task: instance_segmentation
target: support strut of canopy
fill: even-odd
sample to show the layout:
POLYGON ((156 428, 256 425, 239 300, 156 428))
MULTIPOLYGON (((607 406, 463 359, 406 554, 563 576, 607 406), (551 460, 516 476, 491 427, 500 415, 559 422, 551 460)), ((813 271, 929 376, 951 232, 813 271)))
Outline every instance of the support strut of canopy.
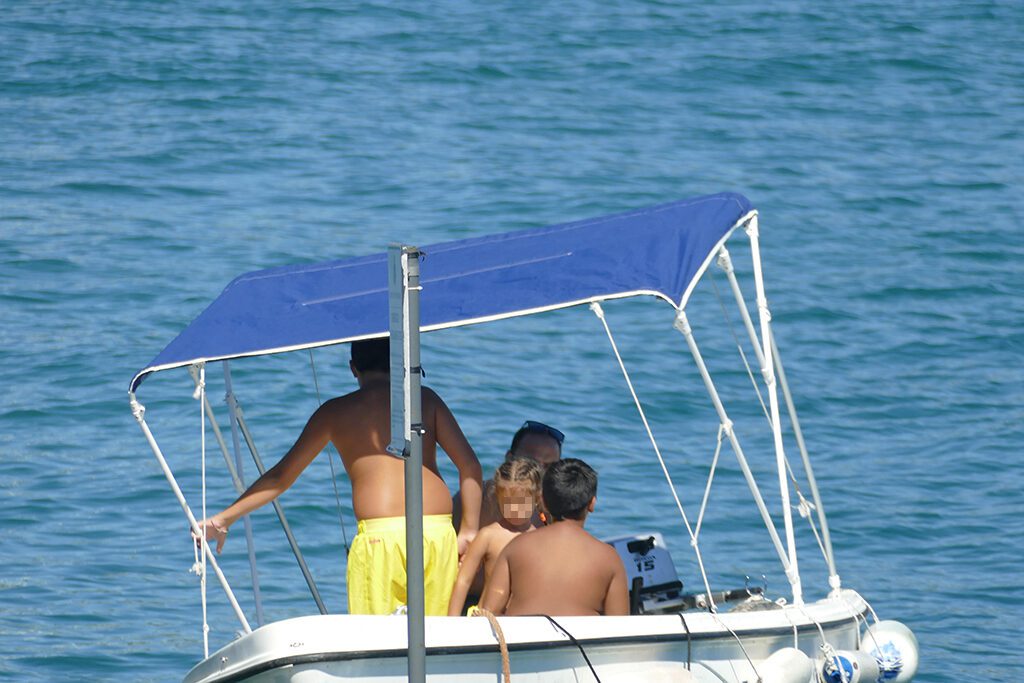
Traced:
POLYGON ((755 214, 748 223, 746 230, 750 240, 756 290, 756 298, 761 330, 761 337, 764 360, 763 371, 768 391, 783 516, 788 549, 793 598, 796 604, 802 604, 802 592, 798 567, 797 552, 790 503, 789 487, 786 475, 786 461, 782 436, 777 385, 776 384, 771 343, 770 320, 771 316, 765 292, 760 254, 758 218, 755 214))
MULTIPOLYGON (((771 350, 778 381, 787 405, 787 410, 806 474, 822 532, 823 550, 830 574, 829 583, 833 590, 838 590, 842 585, 836 568, 833 549, 826 515, 812 467, 795 406, 775 340, 773 331, 771 337, 771 350)), ((729 253, 723 245, 719 250, 718 265, 725 272, 760 367, 764 370, 766 362, 759 338, 746 305, 746 301, 739 285, 729 253)))
POLYGON ((145 419, 145 406, 138 402, 134 392, 129 392, 129 397, 131 409, 165 476, 174 494, 188 519, 190 527, 196 538, 200 538, 203 551, 227 596, 229 602, 245 633, 251 633, 252 630, 232 590, 218 564, 215 557, 200 528, 168 464, 145 419))
MULTIPOLYGON (((279 521, 313 598, 321 614, 328 613, 311 573, 307 565, 278 499, 271 501, 279 521)), ((234 418, 237 422, 242 435, 252 456, 261 477, 267 470, 256 447, 251 433, 246 423, 242 409, 234 393, 229 390, 226 394, 225 399, 234 418)))
POLYGON ((794 602, 799 592, 799 578, 793 571, 786 551, 782 544, 761 493, 733 428, 733 424, 724 407, 695 340, 685 311, 679 309, 673 326, 684 335, 692 356, 718 415, 722 429, 727 436, 761 516, 781 562, 794 594, 794 602))
MULTIPOLYGON (((227 446, 214 414, 212 406, 205 391, 201 395, 203 409, 222 454, 234 487, 238 495, 242 494, 246 488, 242 478, 239 445, 237 441, 237 431, 232 422, 233 434, 235 441, 235 462, 232 462, 227 446)), ((247 547, 254 598, 257 624, 261 627, 264 623, 261 594, 259 587, 254 541, 250 516, 246 514, 243 518, 243 523, 247 547)), ((201 386, 201 379, 195 366, 190 366, 189 372, 197 389, 201 386)), ((227 364, 225 360, 225 373, 227 364)))
POLYGON ((694 550, 699 569, 705 586, 710 611, 714 612, 716 608, 698 542, 697 536, 690 524, 673 481, 649 424, 642 406, 618 349, 602 307, 599 302, 593 302, 590 307, 602 324, 607 335, 613 351, 653 447, 677 506, 694 550))

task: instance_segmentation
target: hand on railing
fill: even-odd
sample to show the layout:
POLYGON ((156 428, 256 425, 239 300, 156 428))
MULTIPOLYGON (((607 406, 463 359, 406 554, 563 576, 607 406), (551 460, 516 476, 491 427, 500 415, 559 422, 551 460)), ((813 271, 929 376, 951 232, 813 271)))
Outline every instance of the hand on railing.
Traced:
MULTIPOLYGON (((216 540, 216 551, 218 554, 222 551, 228 531, 228 527, 217 520, 216 516, 199 521, 198 525, 201 530, 205 531, 205 537, 208 542, 216 540)), ((193 531, 192 536, 198 546, 200 540, 193 531)))

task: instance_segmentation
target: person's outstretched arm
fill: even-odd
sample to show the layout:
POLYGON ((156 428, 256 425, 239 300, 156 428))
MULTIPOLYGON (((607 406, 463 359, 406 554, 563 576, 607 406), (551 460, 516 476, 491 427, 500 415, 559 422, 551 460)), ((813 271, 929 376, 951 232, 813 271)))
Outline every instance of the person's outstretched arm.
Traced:
POLYGON ((448 616, 460 616, 469 591, 486 554, 489 536, 486 530, 481 530, 472 541, 462 561, 449 603, 448 616))
POLYGON ((495 562, 495 566, 485 585, 479 606, 497 615, 504 614, 510 597, 510 571, 508 557, 508 545, 505 550, 501 553, 495 562))
POLYGON ((462 558, 479 529, 479 525, 482 491, 482 469, 476 455, 447 405, 434 393, 438 403, 435 419, 435 432, 437 441, 456 467, 459 473, 462 514, 458 534, 459 557, 462 558))
POLYGON ((311 416, 296 442, 280 461, 258 478, 237 500, 224 510, 199 522, 200 529, 205 531, 207 541, 217 541, 216 552, 221 552, 225 542, 228 529, 236 520, 273 500, 290 487, 301 473, 324 448, 330 438, 330 425, 325 404, 311 416))

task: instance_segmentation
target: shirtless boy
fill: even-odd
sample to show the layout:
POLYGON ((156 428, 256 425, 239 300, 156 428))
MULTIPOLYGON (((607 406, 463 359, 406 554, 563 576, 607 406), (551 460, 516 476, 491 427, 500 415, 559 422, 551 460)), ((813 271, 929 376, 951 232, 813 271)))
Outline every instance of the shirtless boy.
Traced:
MULTIPOLYGON (((295 444, 277 464, 254 482, 230 507, 200 522, 209 541, 217 540, 217 551, 222 550, 230 524, 285 492, 330 440, 337 448, 351 482, 354 510, 359 530, 351 545, 347 574, 350 614, 388 614, 406 602, 404 503, 404 460, 388 455, 385 449, 390 440, 390 362, 388 338, 353 342, 350 368, 360 388, 353 392, 326 402, 311 416, 295 444)), ((447 612, 449 597, 458 569, 458 556, 463 554, 478 530, 482 480, 481 465, 448 407, 436 393, 424 386, 422 391, 423 443, 423 479, 425 590, 426 614, 444 616, 447 612), (462 524, 457 537, 451 521, 451 497, 436 464, 436 447, 439 443, 458 470, 464 508, 462 524)))
POLYGON ((480 606, 496 614, 517 615, 545 614, 556 616, 589 615, 627 615, 629 606, 625 569, 615 549, 588 534, 583 528, 586 517, 596 506, 597 474, 581 460, 569 458, 555 463, 547 470, 543 483, 543 498, 554 521, 549 525, 513 539, 501 554, 484 590, 480 606))

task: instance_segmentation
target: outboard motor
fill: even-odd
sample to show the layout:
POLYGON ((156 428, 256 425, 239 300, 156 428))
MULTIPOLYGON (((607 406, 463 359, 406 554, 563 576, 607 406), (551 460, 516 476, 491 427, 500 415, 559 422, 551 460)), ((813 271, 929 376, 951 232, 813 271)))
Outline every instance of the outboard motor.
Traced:
POLYGON ((666 613, 683 610, 683 602, 680 594, 683 587, 661 533, 653 533, 607 539, 607 543, 613 546, 621 558, 627 574, 627 583, 631 588, 631 613, 666 613))
POLYGON ((884 620, 876 623, 868 628, 861 640, 860 651, 870 654, 877 662, 880 673, 878 680, 883 683, 908 683, 917 672, 919 661, 919 648, 916 638, 911 630, 902 623, 892 620, 884 620))

